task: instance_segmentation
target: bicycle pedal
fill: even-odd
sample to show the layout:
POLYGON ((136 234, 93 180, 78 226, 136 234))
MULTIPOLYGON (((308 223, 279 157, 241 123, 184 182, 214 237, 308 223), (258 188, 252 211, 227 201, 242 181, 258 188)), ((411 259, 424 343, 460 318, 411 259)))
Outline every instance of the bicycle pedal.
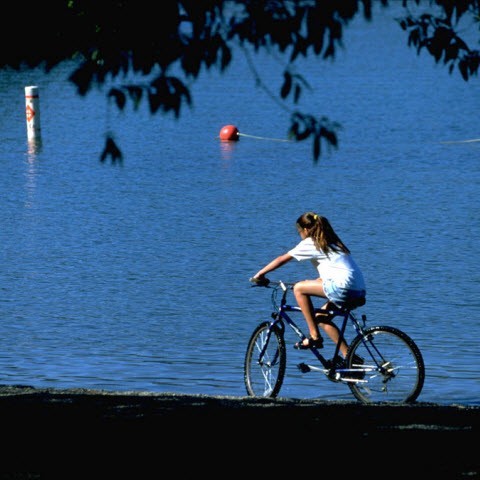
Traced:
POLYGON ((303 363, 299 363, 297 366, 302 373, 307 373, 311 371, 311 370, 310 366, 302 362, 303 363))

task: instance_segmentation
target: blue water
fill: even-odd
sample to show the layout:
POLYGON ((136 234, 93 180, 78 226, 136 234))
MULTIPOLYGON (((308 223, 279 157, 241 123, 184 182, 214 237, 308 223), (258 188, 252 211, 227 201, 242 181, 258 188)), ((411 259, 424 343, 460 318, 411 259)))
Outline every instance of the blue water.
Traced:
MULTIPOLYGON (((39 71, 0 71, 0 196, 0 243, 0 384, 28 384, 36 387, 85 388, 245 396, 243 362, 247 341, 256 324, 270 317, 270 290, 250 288, 248 278, 271 259, 295 245, 299 239, 293 221, 310 208, 328 217, 363 269, 368 288, 368 303, 361 310, 372 324, 388 324, 406 331, 423 351, 427 371, 420 402, 480 404, 480 386, 478 345, 480 336, 479 263, 480 212, 478 207, 480 142, 460 142, 480 137, 478 114, 480 94, 476 77, 467 83, 427 57, 407 49, 405 36, 392 20, 395 11, 379 14, 373 24, 358 20, 345 32, 345 51, 340 51, 333 63, 310 59, 300 67, 313 90, 300 107, 342 123, 339 150, 324 151, 318 163, 313 162, 311 143, 285 142, 290 116, 256 85, 244 58, 239 57, 223 77, 208 71, 192 89, 194 104, 178 121, 166 116, 109 109, 100 90, 79 98, 67 78, 70 71, 67 65, 47 76, 39 71), (42 145, 29 144, 26 135, 24 86, 39 85, 42 145), (98 162, 107 129, 113 130, 125 156, 123 166, 98 162), (225 144, 217 140, 221 127, 234 123, 242 135, 239 142, 225 144)), ((287 377, 280 395, 294 398, 353 399, 347 387, 332 383, 318 373, 302 374, 294 367, 310 354, 289 348, 287 377)), ((272 91, 278 92, 280 67, 270 58, 255 58, 258 69, 272 91)), ((270 277, 293 281, 314 276, 310 267, 293 261, 270 277)))

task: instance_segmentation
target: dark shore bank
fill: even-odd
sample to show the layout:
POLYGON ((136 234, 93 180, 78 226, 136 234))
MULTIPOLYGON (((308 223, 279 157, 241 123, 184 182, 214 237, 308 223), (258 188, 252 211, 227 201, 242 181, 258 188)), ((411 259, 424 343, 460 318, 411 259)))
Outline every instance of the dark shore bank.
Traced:
POLYGON ((341 478, 354 473, 371 478, 396 478, 407 474, 416 478, 480 478, 479 443, 480 407, 423 403, 409 405, 383 404, 365 405, 355 402, 338 402, 279 398, 275 400, 238 397, 100 391, 79 389, 39 389, 23 386, 0 386, 0 411, 4 442, 2 449, 2 479, 39 478, 130 478, 134 479, 159 478, 166 475, 219 477, 273 475, 329 476, 341 478))

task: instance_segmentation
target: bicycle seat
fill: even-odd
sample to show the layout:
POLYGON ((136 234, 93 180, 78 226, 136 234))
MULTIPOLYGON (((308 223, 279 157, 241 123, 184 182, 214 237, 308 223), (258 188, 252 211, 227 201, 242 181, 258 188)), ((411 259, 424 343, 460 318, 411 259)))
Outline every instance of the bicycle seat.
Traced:
POLYGON ((361 306, 365 305, 366 301, 366 297, 357 297, 359 298, 354 298, 346 301, 342 307, 342 310, 352 310, 361 306))

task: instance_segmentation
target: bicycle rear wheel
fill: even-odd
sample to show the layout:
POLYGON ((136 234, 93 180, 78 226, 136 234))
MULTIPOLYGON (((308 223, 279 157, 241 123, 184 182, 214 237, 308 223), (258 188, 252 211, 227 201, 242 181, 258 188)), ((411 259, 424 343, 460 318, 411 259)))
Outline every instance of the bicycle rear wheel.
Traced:
POLYGON ((247 349, 244 366, 244 379, 247 392, 250 396, 268 397, 273 398, 277 396, 282 385, 285 373, 286 365, 286 352, 284 336, 282 331, 275 326, 270 329, 270 322, 263 322, 257 326, 250 338, 247 349), (263 357, 260 360, 260 353, 265 349, 263 357))
POLYGON ((423 388, 425 373, 424 361, 419 349, 413 340, 403 332, 393 327, 385 326, 376 326, 365 330, 364 335, 358 335, 352 342, 347 353, 346 364, 348 369, 355 369, 355 373, 352 374, 353 380, 348 384, 354 396, 363 403, 380 402, 393 402, 410 403, 415 401, 423 388))

